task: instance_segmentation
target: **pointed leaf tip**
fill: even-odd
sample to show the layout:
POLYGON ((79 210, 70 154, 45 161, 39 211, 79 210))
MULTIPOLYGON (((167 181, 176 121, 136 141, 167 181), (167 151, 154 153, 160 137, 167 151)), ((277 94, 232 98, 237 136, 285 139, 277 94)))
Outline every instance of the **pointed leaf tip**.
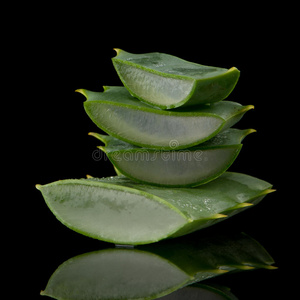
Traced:
POLYGON ((41 190, 42 185, 40 184, 36 184, 35 187, 39 190, 41 190))
POLYGON ((268 194, 276 191, 276 189, 266 189, 265 192, 264 190, 262 194, 268 194))
POLYGON ((84 89, 76 89, 75 92, 79 93, 86 97, 87 99, 87 97, 86 93, 84 89))
POLYGON ((97 148, 103 151, 104 153, 105 151, 105 147, 103 146, 97 146, 97 148))
POLYGON ((102 135, 94 132, 90 132, 87 134, 96 138, 102 142, 103 142, 106 147, 107 144, 107 138, 106 140, 105 135, 102 135))
POLYGON ((254 129, 250 129, 247 131, 247 135, 253 133, 257 132, 258 131, 254 129))
POLYGON ((273 270, 278 269, 278 267, 270 265, 268 266, 263 267, 266 269, 273 270))
POLYGON ((247 111, 255 108, 254 105, 248 105, 245 107, 245 111, 247 111))
POLYGON ((121 50, 122 49, 117 48, 113 48, 114 52, 115 50, 118 56, 119 54, 121 50))

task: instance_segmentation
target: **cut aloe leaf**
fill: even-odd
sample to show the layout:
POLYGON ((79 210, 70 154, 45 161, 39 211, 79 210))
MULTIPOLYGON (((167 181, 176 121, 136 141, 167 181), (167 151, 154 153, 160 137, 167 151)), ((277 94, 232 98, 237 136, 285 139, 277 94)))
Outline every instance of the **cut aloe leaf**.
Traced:
POLYGON ((115 68, 122 82, 132 95, 145 102, 163 109, 169 109, 184 106, 217 102, 226 98, 233 90, 239 78, 240 73, 238 69, 234 67, 229 69, 206 66, 189 62, 168 54, 160 53, 132 54, 120 49, 115 49, 118 55, 112 59, 115 68))
POLYGON ((183 109, 175 111, 165 111, 155 108, 143 103, 130 95, 128 91, 123 87, 104 87, 104 92, 94 92, 82 89, 77 91, 83 94, 87 99, 84 104, 85 111, 95 124, 105 132, 115 137, 127 142, 138 146, 165 149, 181 149, 193 146, 201 143, 213 137, 219 132, 232 126, 240 120, 246 111, 253 108, 253 105, 243 106, 235 102, 228 101, 224 101, 211 105, 206 105, 191 109, 183 109))
POLYGON ((106 147, 98 147, 104 151, 109 159, 120 173, 136 181, 155 185, 183 187, 184 186, 194 186, 205 183, 214 179, 224 173, 234 161, 238 155, 242 147, 241 141, 248 134, 255 131, 251 129, 245 130, 241 130, 230 128, 211 139, 197 146, 182 150, 170 150, 160 151, 149 148, 141 148, 107 135, 103 135, 96 133, 89 133, 103 142, 106 147))
POLYGON ((226 297, 233 296, 228 291, 224 291, 203 284, 191 285, 193 283, 234 271, 243 271, 247 265, 248 269, 265 268, 272 268, 273 260, 264 248, 256 241, 244 234, 233 236, 223 236, 206 239, 193 238, 175 243, 157 244, 150 247, 145 246, 139 249, 112 248, 88 253, 74 257, 65 262, 54 272, 42 294, 58 299, 75 299, 79 300, 96 299, 128 299, 155 299, 163 296, 170 295, 165 299, 193 299, 188 297, 196 294, 204 296, 215 295, 226 297), (180 290, 178 296, 176 291, 185 286, 190 286, 180 290), (186 296, 183 298, 179 298, 179 295, 186 296))
POLYGON ((63 180, 37 187, 42 193, 49 208, 60 221, 68 227, 80 233, 93 238, 119 244, 145 244, 155 242, 170 237, 177 237, 211 225, 227 218, 259 202, 267 194, 272 191, 269 183, 247 175, 227 172, 213 181, 195 188, 168 188, 139 184, 123 176, 118 176, 100 179, 77 179, 63 180))

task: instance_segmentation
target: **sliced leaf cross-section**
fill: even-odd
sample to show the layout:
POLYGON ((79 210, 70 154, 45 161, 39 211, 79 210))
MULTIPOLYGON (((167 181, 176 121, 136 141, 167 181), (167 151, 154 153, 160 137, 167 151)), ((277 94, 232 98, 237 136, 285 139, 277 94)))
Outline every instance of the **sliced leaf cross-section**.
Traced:
POLYGON ((85 179, 63 180, 37 187, 42 193, 49 208, 60 221, 68 227, 80 233, 94 238, 119 244, 145 244, 155 242, 166 238, 180 236, 211 225, 235 214, 262 200, 265 195, 270 192, 271 184, 250 176, 237 173, 228 172, 213 181, 195 188, 168 188, 158 187, 136 183, 123 176, 99 179, 85 179))
POLYGON ((143 103, 130 95, 128 91, 123 87, 105 87, 104 92, 94 92, 82 89, 77 91, 83 94, 88 99, 84 103, 84 107, 87 114, 96 125, 105 132, 119 139, 132 144, 143 147, 149 147, 159 149, 183 149, 197 145, 211 138, 221 131, 227 129, 237 123, 247 111, 253 108, 253 105, 243 106, 235 102, 225 101, 210 105, 205 105, 173 111, 164 111, 143 103))
POLYGON ((132 54, 120 49, 115 49, 118 55, 112 59, 115 68, 122 82, 132 95, 145 102, 163 109, 169 109, 178 107, 198 104, 213 103, 225 99, 233 90, 239 78, 240 71, 234 67, 229 69, 207 66, 189 62, 169 54, 159 53, 132 54))
POLYGON ((228 169, 238 155, 242 147, 241 143, 244 137, 255 130, 240 130, 231 128, 224 131, 213 138, 197 146, 181 150, 159 150, 148 148, 141 148, 127 143, 108 135, 103 135, 96 133, 89 133, 103 142, 106 145, 98 147, 105 152, 111 162, 120 173, 136 181, 155 185, 179 187, 183 186, 196 186, 212 180, 219 176, 228 169))

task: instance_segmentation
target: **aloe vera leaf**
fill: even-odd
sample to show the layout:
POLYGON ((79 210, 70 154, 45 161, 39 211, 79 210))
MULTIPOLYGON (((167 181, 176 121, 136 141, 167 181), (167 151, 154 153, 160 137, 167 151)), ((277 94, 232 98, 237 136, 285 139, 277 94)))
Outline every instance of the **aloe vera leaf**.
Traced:
POLYGON ((115 49, 117 52, 117 56, 112 58, 113 64, 122 82, 132 95, 145 102, 163 109, 169 109, 184 106, 217 102, 226 98, 233 90, 239 78, 240 73, 238 69, 234 67, 229 69, 206 66, 189 62, 168 54, 160 53, 132 54, 120 49, 115 49))
POLYGON ((253 204, 257 204, 270 191, 271 185, 266 182, 247 175, 227 172, 213 181, 195 188, 168 188, 139 184, 123 176, 98 179, 93 178, 87 179, 77 179, 63 180, 44 185, 37 185, 51 211, 67 227, 90 237, 118 244, 145 244, 155 242, 170 237, 180 236, 211 225, 227 218, 247 208, 253 204))
MULTIPOLYGON (((49 280, 45 290, 40 294, 59 299, 155 299, 169 294, 175 296, 173 292, 185 286, 232 271, 240 270, 239 265, 243 266, 244 261, 255 268, 269 268, 274 263, 271 257, 261 245, 251 238, 242 234, 234 236, 214 237, 207 239, 191 238, 176 242, 150 245, 135 249, 112 248, 88 253, 71 258, 58 267, 49 280)), ((224 296, 229 294, 211 287, 198 283, 197 287, 202 289, 202 296, 209 291, 219 293, 224 296)))
POLYGON ((226 171, 234 161, 238 155, 242 147, 241 143, 244 137, 255 130, 250 129, 246 130, 242 130, 230 128, 211 139, 197 146, 182 150, 170 150, 160 151, 149 148, 140 148, 122 141, 110 136, 93 133, 89 133, 103 142, 106 145, 98 147, 104 151, 109 159, 120 173, 136 181, 157 185, 178 187, 189 186, 194 186, 205 183, 214 179, 226 171))
POLYGON ((248 110, 253 108, 253 105, 243 106, 235 102, 228 101, 224 101, 211 105, 206 105, 189 109, 183 109, 175 111, 165 111, 155 108, 143 103, 130 95, 128 91, 123 87, 104 87, 104 92, 94 92, 82 89, 76 91, 83 94, 87 99, 84 103, 85 111, 94 123, 105 132, 115 137, 132 144, 143 147, 147 147, 163 149, 181 149, 194 146, 214 137, 217 133, 230 127, 237 123, 248 110))

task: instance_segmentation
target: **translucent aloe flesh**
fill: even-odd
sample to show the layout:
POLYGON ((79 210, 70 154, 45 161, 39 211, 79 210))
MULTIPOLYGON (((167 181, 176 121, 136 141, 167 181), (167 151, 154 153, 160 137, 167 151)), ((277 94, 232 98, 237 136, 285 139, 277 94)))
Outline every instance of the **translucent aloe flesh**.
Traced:
POLYGON ((193 283, 198 282, 233 271, 241 271, 260 268, 273 269, 273 259, 263 247, 256 241, 244 234, 233 236, 222 236, 205 239, 193 238, 193 242, 187 240, 177 243, 154 244, 135 249, 112 248, 88 253, 74 257, 63 263, 54 273, 49 280, 45 290, 40 293, 57 299, 82 300, 96 299, 100 300, 109 299, 154 299, 168 295, 173 298, 166 297, 166 299, 194 299, 186 297, 197 294, 203 296, 222 295, 226 300, 233 295, 226 291, 221 291, 203 284, 191 285, 193 283), (188 290, 183 290, 177 295, 176 291, 188 285, 188 290), (178 297, 185 296, 185 298, 178 297))
POLYGON ((167 238, 181 236, 208 226, 225 219, 259 202, 270 191, 271 185, 266 182, 247 175, 227 172, 213 181, 195 188, 168 188, 139 184, 123 176, 99 179, 77 179, 63 180, 37 187, 42 193, 49 208, 60 221, 68 227, 80 233, 90 237, 118 244, 143 244, 155 242, 167 238))
POLYGON ((100 129, 113 136, 127 142, 138 146, 165 149, 181 149, 194 146, 214 137, 217 133, 230 127, 237 123, 248 110, 253 108, 253 105, 243 106, 235 102, 228 101, 224 101, 214 104, 194 107, 190 109, 181 109, 174 111, 166 111, 154 108, 149 105, 143 103, 130 95, 128 91, 123 87, 104 87, 104 92, 94 92, 82 89, 76 91, 83 94, 87 99, 84 104, 85 111, 91 119, 100 129))
POLYGON ((250 129, 246 130, 240 130, 231 128, 224 131, 208 141, 194 147, 182 150, 170 150, 160 151, 149 148, 142 148, 132 145, 110 136, 93 133, 89 133, 105 143, 105 147, 98 147, 104 151, 115 167, 122 174, 136 181, 157 185, 170 186, 194 186, 205 183, 216 178, 228 169, 238 155, 242 147, 241 143, 244 137, 255 130, 250 129))
POLYGON ((160 53, 132 54, 120 49, 115 49, 118 55, 112 59, 115 68, 122 82, 132 95, 145 102, 163 109, 169 109, 178 107, 191 105, 217 102, 226 98, 233 90, 239 78, 240 71, 234 67, 229 69, 207 66, 189 62, 171 55, 160 53))

